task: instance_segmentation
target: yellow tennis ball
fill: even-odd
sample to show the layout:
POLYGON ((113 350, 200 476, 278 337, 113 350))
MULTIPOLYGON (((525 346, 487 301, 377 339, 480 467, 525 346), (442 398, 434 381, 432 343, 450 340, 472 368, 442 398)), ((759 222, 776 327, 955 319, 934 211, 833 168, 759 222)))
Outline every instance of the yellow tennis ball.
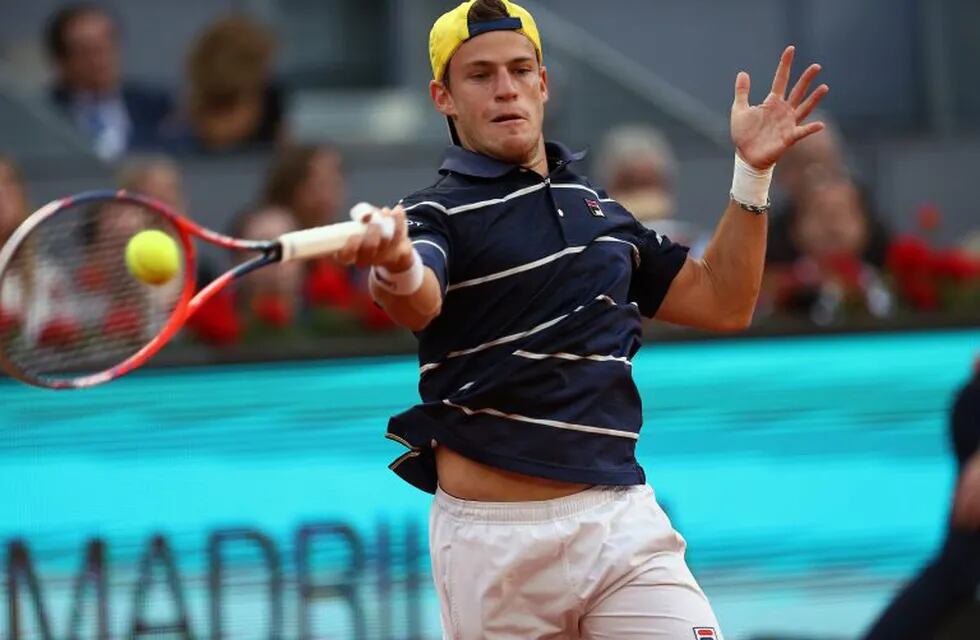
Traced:
POLYGON ((161 285, 172 279, 179 269, 180 263, 179 249, 175 241, 164 232, 157 230, 147 230, 135 234, 127 244, 125 257, 127 266, 132 275, 143 282, 154 285, 161 285))

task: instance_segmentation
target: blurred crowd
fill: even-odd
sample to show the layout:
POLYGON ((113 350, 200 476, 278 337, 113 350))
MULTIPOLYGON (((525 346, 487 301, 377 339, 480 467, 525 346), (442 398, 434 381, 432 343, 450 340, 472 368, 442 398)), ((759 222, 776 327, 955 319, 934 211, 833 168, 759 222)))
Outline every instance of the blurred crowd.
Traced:
MULTIPOLYGON (((283 119, 284 90, 272 73, 277 41, 271 30, 244 14, 230 14, 205 27, 186 53, 185 85, 179 99, 157 88, 124 80, 118 23, 110 12, 91 3, 64 6, 48 22, 44 40, 55 77, 49 100, 91 145, 96 155, 119 166, 117 186, 158 199, 184 214, 191 210, 182 187, 179 159, 187 154, 224 154, 264 148, 272 161, 255 203, 236 214, 227 234, 248 239, 266 239, 291 231, 343 220, 347 198, 342 153, 327 145, 304 145, 292 141, 283 119)), ((917 212, 914 234, 895 234, 877 213, 866 186, 852 172, 841 133, 831 124, 826 131, 802 141, 779 164, 775 176, 767 271, 755 321, 762 323, 781 318, 799 318, 824 327, 860 318, 888 318, 911 311, 980 313, 980 241, 965 239, 960 247, 934 248, 929 237, 941 222, 942 212, 930 205, 917 212)), ((395 329, 385 313, 369 300, 364 271, 339 267, 325 260, 302 265, 286 264, 249 274, 236 289, 214 299, 195 316, 190 329, 196 338, 216 345, 286 336, 367 333, 395 329)), ((654 127, 630 123, 609 131, 592 157, 594 180, 645 224, 690 247, 694 256, 703 255, 714 230, 693 224, 677 209, 675 196, 680 165, 668 139, 654 127)), ((13 158, 0 158, 0 242, 5 240, 30 209, 23 179, 13 158)), ((222 266, 215 265, 200 275, 204 281, 216 275, 222 266)))
MULTIPOLYGON (((160 88, 124 79, 119 26, 111 11, 91 2, 66 5, 48 19, 44 43, 55 76, 49 95, 51 103, 91 146, 96 156, 117 166, 117 187, 157 199, 185 216, 192 211, 183 188, 180 159, 190 155, 212 155, 259 150, 270 157, 266 180, 254 202, 236 215, 226 233, 245 239, 268 239, 289 231, 341 221, 347 216, 344 168, 340 153, 328 145, 308 145, 291 142, 283 122, 284 93, 272 71, 277 42, 273 32, 249 16, 235 13, 220 18, 204 28, 186 52, 185 85, 178 99, 160 88)), ((242 279, 236 287, 212 299, 189 323, 189 337, 218 345, 303 336, 388 332, 396 327, 368 297, 365 271, 337 266, 325 260, 302 264, 282 264, 256 271, 242 279)), ((14 158, 0 157, 0 245, 31 210, 26 186, 14 158)), ((229 266, 204 260, 198 280, 207 281, 229 266)))
MULTIPOLYGON (((953 246, 937 247, 931 238, 942 223, 942 212, 934 205, 922 205, 909 225, 913 232, 895 233, 877 212, 869 191, 849 165, 843 138, 826 113, 818 116, 830 126, 796 145, 781 160, 775 171, 765 277, 755 319, 757 324, 793 318, 824 327, 855 321, 892 318, 918 312, 977 317, 980 312, 980 236, 973 234, 953 246)), ((600 146, 595 173, 600 182, 644 224, 688 246, 695 257, 703 254, 713 230, 690 224, 675 207, 677 163, 673 149, 661 133, 645 125, 624 125, 609 132, 600 146)))

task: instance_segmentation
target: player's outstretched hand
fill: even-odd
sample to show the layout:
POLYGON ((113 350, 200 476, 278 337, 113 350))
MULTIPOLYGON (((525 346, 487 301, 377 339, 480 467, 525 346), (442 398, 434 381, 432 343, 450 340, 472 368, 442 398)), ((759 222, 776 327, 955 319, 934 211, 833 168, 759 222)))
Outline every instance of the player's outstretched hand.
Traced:
POLYGON ((387 207, 382 208, 364 218, 364 222, 369 223, 372 216, 390 217, 394 220, 394 232, 391 238, 384 238, 379 225, 369 225, 365 233, 350 238, 342 249, 335 254, 335 261, 346 265, 355 264, 360 267, 383 266, 394 272, 404 271, 412 264, 412 246, 408 237, 405 211, 400 205, 392 209, 387 207))
POLYGON ((786 91, 789 83, 795 50, 792 45, 784 50, 773 80, 771 91, 762 104, 755 106, 749 105, 750 81, 749 74, 743 71, 736 76, 735 97, 731 113, 731 136, 740 158, 757 169, 767 169, 776 163, 785 151, 798 141, 823 129, 823 122, 802 124, 829 91, 829 87, 823 83, 807 95, 811 83, 821 69, 820 65, 812 63, 803 73, 787 98, 786 91))

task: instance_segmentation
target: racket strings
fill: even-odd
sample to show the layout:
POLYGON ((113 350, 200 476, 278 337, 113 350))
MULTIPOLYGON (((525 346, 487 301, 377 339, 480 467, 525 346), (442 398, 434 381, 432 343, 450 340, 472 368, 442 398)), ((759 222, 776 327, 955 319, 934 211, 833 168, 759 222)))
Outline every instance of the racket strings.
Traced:
POLYGON ((104 201, 85 203, 60 210, 33 229, 16 250, 0 278, 0 349, 7 363, 30 377, 46 378, 74 377, 107 370, 132 356, 159 332, 175 310, 183 287, 183 269, 162 285, 145 284, 128 271, 125 255, 128 242, 138 232, 151 229, 163 230, 176 240, 180 234, 163 215, 134 204, 104 201))

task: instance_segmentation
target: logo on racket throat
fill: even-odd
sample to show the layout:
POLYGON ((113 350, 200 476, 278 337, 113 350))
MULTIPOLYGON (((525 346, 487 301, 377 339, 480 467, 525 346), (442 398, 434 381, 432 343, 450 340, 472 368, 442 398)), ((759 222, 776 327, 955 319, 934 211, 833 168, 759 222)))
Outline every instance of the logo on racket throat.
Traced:
POLYGON ((706 627, 697 627, 693 628, 695 640, 719 640, 719 636, 714 628, 706 627))
POLYGON ((598 200, 585 198, 585 202, 593 216, 598 217, 605 217, 598 200))

